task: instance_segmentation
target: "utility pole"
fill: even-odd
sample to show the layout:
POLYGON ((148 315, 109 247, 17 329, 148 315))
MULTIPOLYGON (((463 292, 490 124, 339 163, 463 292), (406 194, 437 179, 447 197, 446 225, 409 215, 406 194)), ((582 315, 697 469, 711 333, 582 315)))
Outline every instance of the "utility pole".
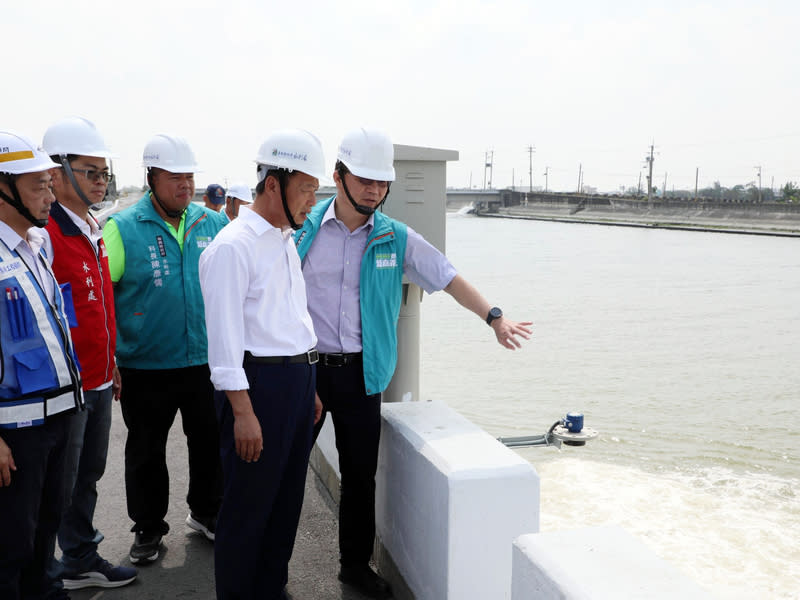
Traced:
POLYGON ((577 193, 581 194, 582 182, 582 165, 583 164, 579 163, 578 184, 578 186, 577 193))
POLYGON ((535 151, 535 146, 529 145, 527 150, 529 154, 529 191, 532 192, 533 190, 533 185, 532 164, 532 155, 535 151))
POLYGON ((653 158, 654 150, 654 143, 651 143, 649 156, 646 156, 645 160, 648 164, 647 187, 648 185, 648 202, 652 201, 652 176, 654 157, 653 158))
POLYGON ((637 187, 637 199, 641 194, 641 172, 640 170, 639 175, 637 187))
POLYGON ((758 181, 758 201, 760 204, 762 200, 761 185, 761 171, 762 167, 760 166, 756 166, 755 169, 757 169, 758 181))
POLYGON ((515 189, 515 171, 513 167, 512 168, 512 183, 511 188, 513 192, 515 189))
POLYGON ((492 179, 493 157, 493 150, 485 152, 484 184, 483 189, 486 190, 487 188, 487 171, 488 173, 488 189, 491 189, 492 185, 492 179))
POLYGON ((664 186, 662 192, 662 197, 665 201, 666 200, 667 186, 667 172, 665 172, 664 179, 664 186))
POLYGON ((549 166, 546 166, 544 174, 543 174, 545 178, 545 193, 549 192, 548 191, 548 178, 549 166))
POLYGON ((696 203, 698 199, 698 189, 699 171, 699 167, 697 167, 696 170, 695 194, 694 197, 696 203))

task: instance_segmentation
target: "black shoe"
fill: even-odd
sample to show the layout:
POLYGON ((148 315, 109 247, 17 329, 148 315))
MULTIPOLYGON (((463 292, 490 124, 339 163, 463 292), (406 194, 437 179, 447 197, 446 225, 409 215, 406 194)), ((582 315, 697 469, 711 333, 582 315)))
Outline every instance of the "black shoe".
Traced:
POLYGON ((146 564, 156 560, 159 555, 159 550, 161 543, 163 537, 159 534, 151 534, 139 531, 135 533, 135 540, 130 550, 130 561, 137 564, 139 563, 146 564))
POLYGON ((208 540, 213 541, 215 540, 216 516, 210 517, 201 517, 190 511, 190 512, 186 519, 186 524, 191 528, 203 534, 208 540))
POLYGON ((355 588, 363 594, 371 598, 380 599, 386 599, 391 598, 391 590, 389 584, 367 565, 361 565, 359 566, 342 566, 338 578, 341 581, 355 588))

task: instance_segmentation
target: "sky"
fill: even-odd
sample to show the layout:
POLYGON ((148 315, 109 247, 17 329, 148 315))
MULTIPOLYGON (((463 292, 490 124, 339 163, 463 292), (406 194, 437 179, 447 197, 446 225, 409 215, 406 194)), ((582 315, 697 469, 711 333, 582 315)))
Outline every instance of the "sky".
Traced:
POLYGON ((203 171, 195 175, 198 188, 214 182, 256 184, 254 158, 262 140, 277 129, 297 126, 320 137, 331 173, 339 139, 352 127, 367 126, 384 129, 395 143, 457 150, 460 159, 447 165, 449 187, 489 187, 485 158, 492 151, 491 188, 528 187, 532 169, 533 185, 559 191, 576 191, 580 172, 584 185, 611 192, 645 183, 646 156, 654 145, 653 185, 671 190, 713 185, 758 184, 759 166, 763 188, 800 182, 800 35, 800 2, 790 1, 663 1, 415 0, 393 3, 362 0, 274 2, 270 0, 142 0, 122 2, 44 0, 3 4, 0 28, 5 49, 0 107, 0 130, 13 129, 40 142, 47 127, 61 117, 79 115, 94 121, 115 154, 114 167, 119 187, 143 183, 142 150, 152 134, 171 133, 187 138, 203 171))

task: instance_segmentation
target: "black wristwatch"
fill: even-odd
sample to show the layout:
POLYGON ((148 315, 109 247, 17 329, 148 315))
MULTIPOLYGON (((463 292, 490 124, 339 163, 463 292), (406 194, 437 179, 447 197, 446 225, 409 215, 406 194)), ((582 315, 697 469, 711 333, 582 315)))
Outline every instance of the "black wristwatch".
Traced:
POLYGON ((486 319, 486 323, 491 326, 492 321, 503 316, 502 310, 498 307, 492 307, 489 311, 486 319))

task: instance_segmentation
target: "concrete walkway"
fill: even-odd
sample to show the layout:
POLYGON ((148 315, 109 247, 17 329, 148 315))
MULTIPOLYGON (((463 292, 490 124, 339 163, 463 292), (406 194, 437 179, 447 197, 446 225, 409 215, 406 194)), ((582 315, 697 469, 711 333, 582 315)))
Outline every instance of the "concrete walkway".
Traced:
MULTIPOLYGON (((213 545, 200 534, 187 527, 184 522, 189 510, 185 499, 188 487, 188 465, 185 439, 178 415, 172 429, 168 445, 171 499, 167 520, 171 529, 164 539, 159 559, 151 565, 139 568, 139 578, 128 586, 115 589, 89 588, 69 592, 72 598, 78 600, 112 600, 215 599, 214 582, 213 545)), ((293 557, 290 564, 288 590, 295 600, 361 600, 365 597, 338 582, 338 523, 333 500, 310 468, 306 484, 305 499, 293 557)), ((101 556, 113 563, 130 566, 128 553, 134 537, 129 528, 133 525, 127 515, 124 482, 124 445, 126 433, 119 405, 115 402, 107 469, 99 487, 99 498, 94 525, 106 536, 100 547, 101 556)))

